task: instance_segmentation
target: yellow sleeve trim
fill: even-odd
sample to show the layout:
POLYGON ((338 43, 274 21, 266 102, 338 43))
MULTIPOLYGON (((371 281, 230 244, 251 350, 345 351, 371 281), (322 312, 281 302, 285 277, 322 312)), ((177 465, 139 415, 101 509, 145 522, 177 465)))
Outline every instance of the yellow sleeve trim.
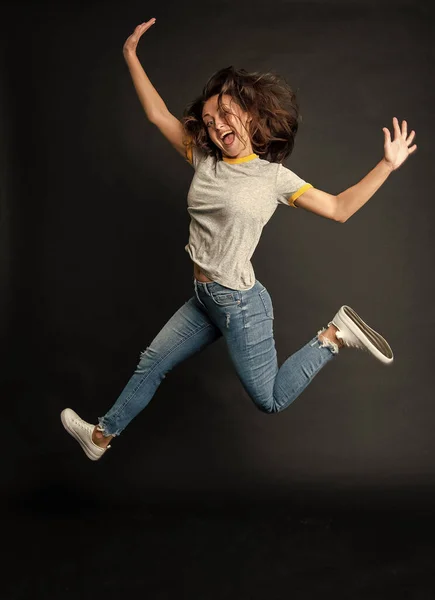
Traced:
POLYGON ((192 147, 190 144, 187 148, 186 153, 186 158, 188 162, 192 165, 193 164, 192 151, 192 147))
POLYGON ((306 183, 293 194, 292 195, 288 200, 289 205, 293 207, 297 208, 295 204, 294 205, 294 201, 306 191, 310 188, 314 187, 313 186, 312 184, 308 183, 306 183))

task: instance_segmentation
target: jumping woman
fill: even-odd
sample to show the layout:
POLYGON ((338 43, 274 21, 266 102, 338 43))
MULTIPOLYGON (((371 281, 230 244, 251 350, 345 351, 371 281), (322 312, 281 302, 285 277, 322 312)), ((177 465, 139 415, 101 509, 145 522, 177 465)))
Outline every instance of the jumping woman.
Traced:
POLYGON ((407 123, 393 118, 394 141, 388 128, 384 128, 384 157, 361 181, 335 196, 315 188, 281 163, 292 152, 300 118, 295 94, 282 77, 271 73, 250 73, 230 67, 220 70, 209 79, 200 96, 185 109, 182 122, 172 115, 144 72, 136 53, 139 38, 156 22, 154 18, 137 27, 124 43, 123 52, 138 96, 148 118, 193 168, 194 174, 188 194, 189 240, 185 247, 193 263, 193 295, 172 316, 141 355, 138 365, 118 399, 96 425, 83 421, 72 409, 66 408, 61 413, 62 423, 91 460, 98 460, 107 450, 113 437, 119 436, 133 418, 147 406, 166 374, 178 364, 223 336, 237 374, 246 392, 261 411, 275 413, 286 409, 302 392, 325 365, 335 358, 344 346, 367 351, 384 364, 393 362, 393 353, 387 341, 348 306, 342 306, 328 324, 278 368, 273 329, 273 304, 267 289, 255 276, 251 260, 264 227, 280 204, 302 208, 343 224, 370 199, 392 172, 399 168, 417 146, 411 146, 416 131, 407 132, 407 123))

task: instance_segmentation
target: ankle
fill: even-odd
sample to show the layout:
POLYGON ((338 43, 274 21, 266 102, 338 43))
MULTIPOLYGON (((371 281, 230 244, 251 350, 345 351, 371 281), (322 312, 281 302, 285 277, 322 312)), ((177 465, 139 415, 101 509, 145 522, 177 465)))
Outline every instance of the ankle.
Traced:
POLYGON ((97 425, 96 425, 92 433, 92 441, 97 445, 101 447, 107 447, 107 446, 113 437, 114 436, 104 436, 103 432, 99 430, 97 425))
POLYGON ((330 341, 338 346, 338 348, 342 348, 344 345, 342 339, 336 337, 336 333, 338 329, 335 325, 331 324, 330 324, 327 329, 318 334, 318 339, 322 341, 324 340, 322 339, 326 339, 330 341))

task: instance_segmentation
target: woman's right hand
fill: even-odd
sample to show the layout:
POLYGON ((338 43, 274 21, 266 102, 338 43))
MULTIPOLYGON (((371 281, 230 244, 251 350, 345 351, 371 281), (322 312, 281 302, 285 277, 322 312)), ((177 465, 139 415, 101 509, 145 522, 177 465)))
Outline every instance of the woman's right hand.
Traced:
POLYGON ((123 51, 124 55, 127 55, 136 53, 136 49, 139 41, 142 35, 155 23, 156 19, 152 18, 147 22, 145 22, 137 26, 132 34, 126 40, 123 47, 123 51))

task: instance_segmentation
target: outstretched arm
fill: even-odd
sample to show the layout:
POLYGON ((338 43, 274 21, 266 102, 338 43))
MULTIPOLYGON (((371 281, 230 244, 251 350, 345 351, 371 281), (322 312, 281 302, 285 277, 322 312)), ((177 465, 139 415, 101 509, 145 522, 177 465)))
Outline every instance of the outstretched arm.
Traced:
POLYGON ((148 21, 137 26, 132 34, 126 40, 123 47, 123 54, 131 75, 133 83, 142 106, 149 120, 152 121, 155 115, 168 110, 163 100, 154 87, 146 74, 136 54, 137 46, 141 37, 155 22, 155 17, 148 21))
POLYGON ((295 201, 295 205, 330 219, 344 223, 368 201, 385 181, 392 172, 400 167, 409 155, 413 153, 417 147, 416 143, 410 147, 415 135, 414 129, 408 136, 407 131, 407 122, 402 120, 402 129, 400 130, 397 118, 393 117, 393 124, 395 136, 393 143, 388 128, 383 128, 384 134, 384 157, 361 181, 337 195, 332 195, 313 187, 306 191, 295 201))
POLYGON ((139 60, 136 52, 139 41, 142 35, 157 21, 154 17, 147 22, 143 23, 136 27, 134 31, 127 39, 124 44, 123 51, 124 57, 128 67, 138 96, 141 104, 150 122, 158 127, 161 132, 175 148, 178 152, 184 156, 186 155, 186 147, 184 143, 184 131, 181 123, 168 109, 165 103, 149 79, 142 66, 139 60))

